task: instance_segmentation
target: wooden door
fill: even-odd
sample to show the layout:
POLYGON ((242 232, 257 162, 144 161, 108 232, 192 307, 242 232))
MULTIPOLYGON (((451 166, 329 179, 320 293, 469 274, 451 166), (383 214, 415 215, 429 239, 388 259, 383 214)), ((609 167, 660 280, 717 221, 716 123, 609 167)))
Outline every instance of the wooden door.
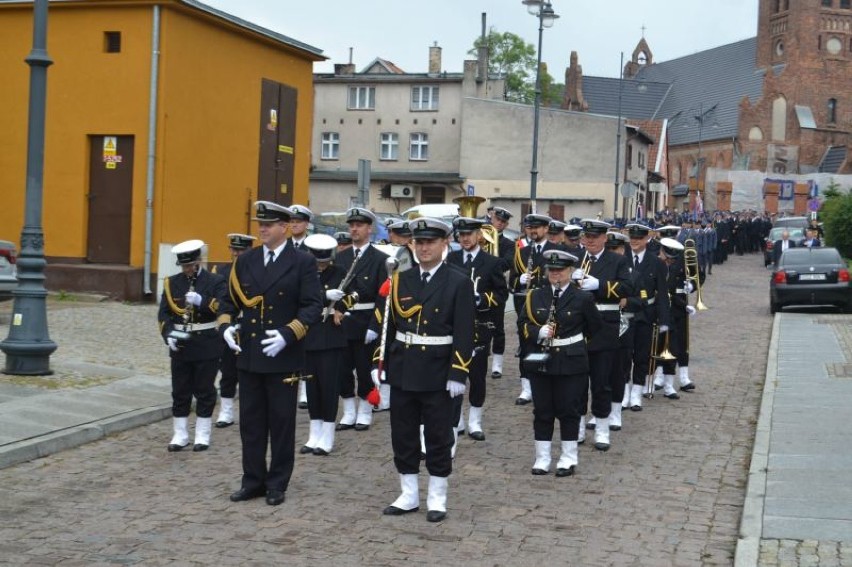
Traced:
POLYGON ((90 159, 88 201, 87 261, 91 263, 129 264, 133 178, 134 136, 90 135, 90 159))
POLYGON ((294 161, 296 126, 297 90, 290 86, 263 78, 261 96, 258 199, 271 201, 286 205, 293 204, 294 161))

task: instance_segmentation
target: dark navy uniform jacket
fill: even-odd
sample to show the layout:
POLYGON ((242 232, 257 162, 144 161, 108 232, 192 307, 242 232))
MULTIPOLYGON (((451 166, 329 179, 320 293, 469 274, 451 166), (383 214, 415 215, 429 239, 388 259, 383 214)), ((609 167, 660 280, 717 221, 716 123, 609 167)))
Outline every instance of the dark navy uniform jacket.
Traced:
POLYGON ((484 344, 490 342, 493 334, 493 325, 487 325, 498 320, 499 312, 503 311, 508 297, 508 290, 503 271, 504 264, 502 259, 485 253, 481 248, 472 262, 472 274, 463 267, 467 253, 463 250, 454 251, 448 254, 446 263, 464 271, 468 278, 474 280, 478 278, 475 291, 480 294, 480 303, 476 308, 476 319, 475 340, 477 344, 484 344))
MULTIPOLYGON (((633 292, 633 287, 630 277, 630 262, 626 257, 604 249, 597 261, 590 264, 588 274, 600 280, 598 289, 591 292, 597 305, 602 306, 618 305, 622 297, 629 297, 633 292)), ((599 310, 605 325, 595 336, 588 346, 590 351, 614 350, 619 348, 618 336, 620 317, 619 309, 611 308, 599 310)), ((584 265, 589 252, 587 250, 579 265, 584 265)))
POLYGON ((304 339, 309 328, 320 320, 323 303, 321 296, 316 260, 311 254, 297 250, 288 242, 271 267, 264 266, 264 247, 253 248, 236 259, 229 281, 230 299, 228 313, 233 316, 242 311, 238 341, 243 351, 237 356, 237 369, 255 373, 288 373, 300 371, 304 365, 304 339), (261 341, 267 338, 266 330, 278 330, 286 341, 286 347, 273 358, 263 354, 261 341))
MULTIPOLYGON (((202 269, 198 273, 194 283, 194 291, 202 296, 201 306, 191 306, 189 322, 193 324, 207 324, 215 322, 226 300, 227 294, 226 280, 221 276, 202 269)), ((185 296, 190 288, 190 280, 182 272, 166 278, 158 312, 160 331, 164 341, 173 329, 182 330, 186 307, 185 296)), ((222 341, 216 328, 212 328, 193 332, 189 341, 178 341, 179 351, 170 351, 170 356, 187 361, 217 359, 221 354, 222 341)))
MULTIPOLYGON (((333 315, 329 314, 323 323, 322 319, 310 328, 305 339, 305 349, 310 352, 344 348, 348 343, 342 326, 335 325, 333 315)), ((332 289, 337 289, 344 277, 345 272, 341 267, 331 263, 323 271, 319 272, 319 277, 322 296, 325 297, 325 291, 332 289)))
MULTIPOLYGON (((665 263, 646 249, 638 268, 631 268, 631 279, 633 287, 633 293, 628 299, 624 311, 634 313, 634 321, 646 322, 650 324, 669 325, 670 319, 670 304, 668 295, 667 280, 668 271, 665 263)), ((633 260, 632 251, 627 257, 632 266, 633 260)))
MULTIPOLYGON (((358 292, 358 303, 376 303, 379 289, 381 285, 387 278, 387 271, 385 263, 388 256, 370 244, 357 261, 351 282, 344 291, 348 294, 358 292)), ((374 309, 351 310, 355 303, 349 296, 338 302, 337 307, 340 312, 350 309, 350 315, 345 318, 342 326, 349 341, 363 341, 369 324, 373 315, 374 309)), ((354 262, 354 246, 339 253, 335 261, 346 273, 354 262)))

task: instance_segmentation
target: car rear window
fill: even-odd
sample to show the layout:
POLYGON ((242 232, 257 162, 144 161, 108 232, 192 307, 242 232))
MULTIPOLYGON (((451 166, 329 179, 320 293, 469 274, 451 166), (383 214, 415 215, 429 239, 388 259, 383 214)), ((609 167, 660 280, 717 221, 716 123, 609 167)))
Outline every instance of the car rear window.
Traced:
POLYGON ((810 249, 802 248, 800 249, 794 248, 788 250, 784 253, 783 260, 783 265, 792 265, 806 263, 821 264, 840 263, 841 259, 837 250, 832 248, 818 248, 810 249))
POLYGON ((771 229, 769 236, 769 239, 774 241, 776 240, 780 240, 782 234, 785 230, 789 232, 790 238, 794 240, 803 238, 804 236, 802 229, 790 227, 790 228, 780 227, 771 229))

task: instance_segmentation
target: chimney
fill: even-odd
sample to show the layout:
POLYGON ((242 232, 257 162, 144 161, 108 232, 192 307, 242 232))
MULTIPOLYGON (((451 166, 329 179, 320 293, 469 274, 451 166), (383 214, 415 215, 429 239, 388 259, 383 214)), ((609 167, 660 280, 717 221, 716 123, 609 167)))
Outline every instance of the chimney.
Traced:
POLYGON ((488 59, 488 52, 486 28, 486 14, 484 11, 481 16, 482 26, 480 46, 478 50, 477 65, 477 82, 482 82, 487 80, 488 59))
POLYGON ((441 61, 441 52, 442 50, 438 45, 436 40, 433 46, 429 46, 429 52, 428 73, 431 75, 437 75, 441 73, 442 62, 441 61))
POLYGON ((334 64, 334 72, 335 76, 346 75, 355 75, 355 66, 353 62, 353 49, 351 46, 349 49, 349 59, 348 63, 344 64, 334 64))

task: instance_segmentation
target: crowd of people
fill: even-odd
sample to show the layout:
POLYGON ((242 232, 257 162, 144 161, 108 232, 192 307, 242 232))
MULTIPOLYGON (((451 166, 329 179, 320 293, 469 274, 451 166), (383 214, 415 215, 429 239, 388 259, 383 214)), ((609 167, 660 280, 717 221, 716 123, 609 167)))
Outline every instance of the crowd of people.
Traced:
POLYGON ((182 271, 166 279, 159 312, 160 332, 172 358, 173 436, 166 448, 173 452, 190 447, 189 416, 193 397, 196 403, 193 452, 209 448, 216 396, 215 379, 220 371, 218 429, 240 423, 243 476, 232 502, 264 497, 269 505, 283 504, 294 465, 299 404, 307 409, 309 435, 298 453, 322 456, 330 454, 341 431, 368 432, 375 413, 389 410, 394 463, 400 479, 400 496, 383 510, 389 516, 420 510, 419 475, 422 460, 428 473, 427 519, 435 523, 446 518, 448 483, 461 433, 478 443, 487 437, 487 382, 503 376, 506 336, 505 313, 510 297, 516 314, 520 382, 516 405, 532 404, 532 475, 574 476, 588 429, 596 450, 607 451, 613 442, 611 432, 623 429, 622 410, 642 411, 643 399, 659 389, 668 401, 696 388, 689 376, 689 317, 696 312, 689 300, 716 264, 724 261, 730 245, 752 220, 729 215, 697 220, 662 216, 655 222, 612 223, 594 218, 565 223, 537 213, 524 216, 522 236, 515 241, 502 235, 514 215, 499 206, 488 209, 487 219, 461 215, 451 223, 432 217, 390 223, 390 246, 371 243, 377 216, 361 206, 346 212, 348 231, 333 236, 307 233, 313 213, 305 206, 255 202, 258 235, 228 234, 233 262, 207 271, 201 264, 202 240, 186 241, 173 248, 182 271), (552 468, 552 446, 558 420, 558 460, 552 468), (239 416, 233 415, 239 392, 239 416))

